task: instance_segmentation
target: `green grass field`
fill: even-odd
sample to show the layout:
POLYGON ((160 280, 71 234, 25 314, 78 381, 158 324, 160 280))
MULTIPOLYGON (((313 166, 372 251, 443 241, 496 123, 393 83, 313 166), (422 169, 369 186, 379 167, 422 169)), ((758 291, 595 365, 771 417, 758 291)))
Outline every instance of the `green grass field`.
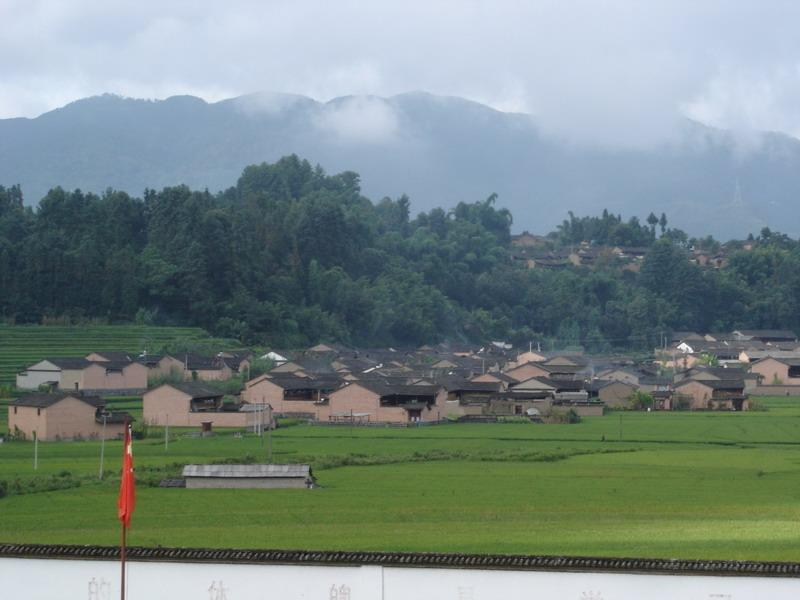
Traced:
MULTIPOLYGON (((135 441, 138 503, 129 540, 136 545, 432 551, 773 560, 800 561, 800 408, 792 399, 767 400, 768 412, 734 413, 613 413, 574 425, 462 424, 413 429, 373 429, 296 426, 277 430, 272 437, 274 462, 311 462, 320 487, 314 490, 194 490, 147 487, 147 483, 178 472, 183 464, 249 456, 264 460, 268 442, 248 435, 240 439, 221 433, 213 438, 173 438, 167 451, 159 438, 135 441)), ((8 496, 0 501, 0 541, 116 544, 119 535, 114 506, 119 478, 112 474, 102 483, 97 480, 100 446, 97 442, 39 444, 39 471, 33 472, 33 446, 30 442, 0 444, 0 479, 34 487, 35 481, 80 480, 81 487, 8 496)), ((107 469, 118 472, 120 443, 106 444, 107 469)))
POLYGON ((202 344, 213 341, 203 329, 187 327, 164 327, 129 325, 84 325, 78 326, 0 325, 0 385, 13 383, 17 372, 42 359, 48 357, 83 356, 92 351, 117 350, 139 353, 146 349, 151 352, 158 351, 163 345, 183 341, 202 344))

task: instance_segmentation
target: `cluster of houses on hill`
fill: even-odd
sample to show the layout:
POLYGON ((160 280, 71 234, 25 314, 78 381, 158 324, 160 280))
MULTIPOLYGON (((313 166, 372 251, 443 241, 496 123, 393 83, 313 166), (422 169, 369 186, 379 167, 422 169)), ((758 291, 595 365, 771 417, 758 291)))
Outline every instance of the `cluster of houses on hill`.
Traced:
MULTIPOLYGON (((587 241, 568 247, 554 247, 552 240, 546 237, 525 232, 511 237, 511 255, 513 259, 523 262, 530 269, 561 269, 569 267, 585 267, 592 268, 604 261, 614 260, 623 270, 638 271, 648 251, 648 247, 597 245, 587 241)), ((754 242, 742 242, 717 245, 713 249, 699 248, 690 248, 689 261, 701 267, 717 269, 727 267, 732 252, 736 250, 752 250, 754 242)))
POLYGON ((409 350, 348 348, 334 344, 320 344, 300 352, 271 351, 263 356, 275 366, 251 379, 248 370, 256 357, 250 352, 221 352, 213 356, 133 356, 122 353, 93 353, 81 358, 41 360, 18 375, 19 388, 51 387, 51 392, 23 395, 9 406, 9 429, 28 436, 34 429, 41 439, 116 436, 123 416, 107 411, 100 397, 123 391, 143 395, 143 419, 148 425, 209 428, 226 427, 272 426, 273 416, 295 417, 321 423, 408 425, 452 420, 478 420, 503 416, 557 420, 570 411, 583 416, 603 415, 604 408, 646 407, 655 410, 748 410, 752 395, 800 395, 800 344, 792 331, 742 331, 713 335, 679 331, 655 353, 654 360, 638 365, 632 359, 591 357, 575 352, 515 351, 509 344, 494 342, 481 346, 438 345, 409 350), (243 384, 239 394, 227 397, 215 382, 226 380, 238 374, 243 384))
POLYGON ((533 245, 525 244, 526 239, 523 234, 512 241, 512 258, 525 264, 528 269, 558 269, 582 266, 592 268, 600 261, 613 259, 619 262, 623 269, 638 272, 648 249, 644 247, 614 246, 595 246, 585 242, 569 248, 548 249, 533 245))

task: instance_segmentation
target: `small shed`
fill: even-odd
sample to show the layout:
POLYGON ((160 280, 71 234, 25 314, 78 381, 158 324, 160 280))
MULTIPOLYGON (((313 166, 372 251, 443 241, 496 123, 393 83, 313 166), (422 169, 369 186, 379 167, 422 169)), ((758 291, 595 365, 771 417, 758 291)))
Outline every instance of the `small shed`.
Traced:
POLYGON ((186 488, 251 488, 266 489, 289 488, 312 488, 315 482, 310 466, 306 464, 234 464, 212 465, 191 464, 185 466, 183 470, 183 477, 186 482, 186 488))

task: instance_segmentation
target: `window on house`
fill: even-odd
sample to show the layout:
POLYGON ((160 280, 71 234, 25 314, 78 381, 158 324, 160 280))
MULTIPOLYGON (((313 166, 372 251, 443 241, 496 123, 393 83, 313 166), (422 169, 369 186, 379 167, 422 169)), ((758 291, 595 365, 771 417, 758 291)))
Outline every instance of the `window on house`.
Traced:
POLYGON ((37 416, 40 416, 41 414, 41 409, 37 408, 37 416))
POLYGON ((15 406, 13 411, 15 415, 16 413, 17 415, 17 407, 15 406))

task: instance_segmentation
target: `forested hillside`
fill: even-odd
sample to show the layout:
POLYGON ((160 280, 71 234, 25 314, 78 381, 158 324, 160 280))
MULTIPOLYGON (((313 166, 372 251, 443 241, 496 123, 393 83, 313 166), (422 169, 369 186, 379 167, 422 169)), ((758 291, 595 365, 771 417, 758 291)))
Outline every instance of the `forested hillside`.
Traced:
POLYGON ((509 252, 511 213, 495 206, 495 197, 411 216, 408 198, 372 202, 361 194, 358 174, 347 172, 332 176, 293 155, 276 163, 247 167, 235 187, 216 195, 182 186, 147 191, 141 199, 111 190, 102 196, 52 189, 36 210, 23 206, 20 188, 0 188, 0 314, 7 322, 38 322, 45 317, 100 318, 108 321, 201 326, 216 334, 286 348, 325 340, 364 345, 414 345, 439 341, 503 339, 520 343, 536 340, 563 346, 583 344, 592 352, 618 347, 643 349, 658 344, 661 332, 678 329, 715 330, 751 327, 800 329, 800 246, 788 237, 764 230, 751 250, 734 252, 726 269, 703 269, 689 262, 683 233, 608 216, 570 219, 551 238, 552 243, 573 243, 590 231, 593 237, 618 235, 651 246, 639 273, 624 271, 611 259, 591 269, 529 270, 509 252))
POLYGON ((256 94, 210 103, 188 95, 153 101, 107 95, 86 98, 31 119, 0 119, 0 185, 22 184, 27 204, 35 204, 54 186, 100 193, 109 187, 140 196, 146 188, 158 189, 179 184, 215 192, 232 186, 243 167, 295 153, 334 171, 353 169, 361 175, 363 190, 371 197, 410 195, 413 213, 499 193, 498 204, 514 212, 517 229, 550 230, 563 220, 569 208, 577 214, 593 213, 602 208, 627 215, 666 212, 673 223, 695 236, 709 234, 725 239, 744 236, 777 221, 787 233, 800 236, 800 140, 769 132, 743 142, 733 133, 685 120, 670 143, 638 148, 614 148, 576 144, 547 134, 542 122, 530 115, 501 112, 467 99, 416 92, 389 97, 347 96, 320 103, 300 95, 256 94))

